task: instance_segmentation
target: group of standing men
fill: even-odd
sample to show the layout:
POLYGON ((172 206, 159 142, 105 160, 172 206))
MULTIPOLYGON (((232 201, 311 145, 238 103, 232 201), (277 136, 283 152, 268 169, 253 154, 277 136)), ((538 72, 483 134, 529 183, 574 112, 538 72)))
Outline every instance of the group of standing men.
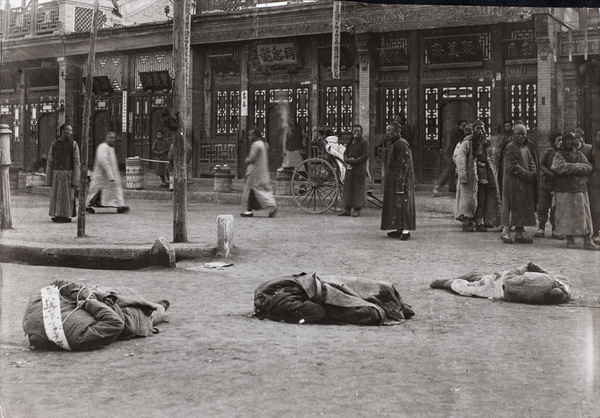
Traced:
MULTIPOLYGON (((402 136, 402 127, 399 122, 393 121, 386 127, 386 138, 388 145, 385 160, 381 225, 381 230, 392 230, 386 234, 390 237, 405 241, 411 237, 410 231, 416 230, 415 189, 415 179, 411 148, 409 144, 402 136)), ((344 181, 342 200, 343 212, 338 216, 360 216, 361 207, 365 204, 368 151, 368 144, 362 135, 362 126, 354 125, 352 129, 352 138, 347 145, 344 154, 344 160, 347 166, 344 181)))
MULTIPOLYGON (((51 187, 49 215, 54 223, 71 223, 71 217, 76 217, 76 200, 79 196, 80 170, 80 153, 78 145, 73 139, 73 130, 70 124, 66 123, 60 126, 58 138, 51 144, 48 156, 46 171, 46 185, 51 187)), ((121 181, 115 149, 116 137, 115 132, 107 132, 104 142, 97 147, 93 173, 86 199, 86 210, 89 214, 95 212, 92 206, 116 208, 118 213, 125 213, 129 211, 129 207, 125 205, 121 181)))
MULTIPOLYGON (((524 227, 538 224, 539 228, 534 237, 544 237, 549 210, 552 227, 552 238, 559 239, 567 238, 567 247, 599 250, 598 237, 600 226, 600 203, 599 199, 600 173, 600 130, 596 131, 593 146, 585 144, 582 130, 553 134, 550 139, 552 145, 539 160, 535 144, 527 140, 527 127, 519 120, 513 125, 506 123, 502 134, 498 135, 494 144, 487 140, 484 123, 478 119, 473 124, 473 133, 462 138, 452 150, 452 165, 446 161, 446 167, 455 167, 457 182, 455 206, 455 217, 462 222, 463 232, 485 232, 491 227, 502 225, 501 240, 509 244, 517 243, 530 244, 534 241, 524 235, 524 227), (510 235, 513 226, 515 230, 515 238, 510 235), (583 243, 575 242, 579 236, 583 243)), ((448 178, 447 169, 434 188, 434 196, 448 178)), ((467 125, 464 121, 459 121, 458 130, 467 125)))

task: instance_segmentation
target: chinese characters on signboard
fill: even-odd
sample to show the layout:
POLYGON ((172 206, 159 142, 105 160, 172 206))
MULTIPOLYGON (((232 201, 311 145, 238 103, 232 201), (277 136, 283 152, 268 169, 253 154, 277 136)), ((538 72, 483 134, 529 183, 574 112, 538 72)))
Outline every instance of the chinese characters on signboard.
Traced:
POLYGON ((506 55, 507 59, 511 60, 520 59, 535 59, 537 56, 537 47, 534 39, 514 39, 516 40, 507 41, 506 46, 506 55))
POLYGON ((243 90, 240 94, 240 116, 248 116, 248 92, 247 90, 243 90))
POLYGON ((298 61, 296 49, 294 43, 280 43, 276 44, 258 45, 257 50, 258 58, 261 65, 296 65, 298 61))
POLYGON ((341 34, 341 1, 334 1, 333 4, 332 36, 332 52, 331 73, 333 79, 340 79, 340 56, 341 34))
POLYGON ((429 64, 442 64, 457 63, 482 62, 482 55, 480 43, 477 35, 462 36, 443 38, 431 38, 425 39, 425 46, 429 64))
POLYGON ((122 126, 121 130, 123 133, 127 132, 127 91, 123 89, 122 94, 122 126))

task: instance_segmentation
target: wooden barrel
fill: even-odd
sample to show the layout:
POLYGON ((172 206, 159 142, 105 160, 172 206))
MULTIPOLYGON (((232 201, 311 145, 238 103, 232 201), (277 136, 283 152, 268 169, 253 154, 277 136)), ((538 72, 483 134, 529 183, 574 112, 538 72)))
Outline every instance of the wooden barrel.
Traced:
POLYGON ((275 190, 277 195, 288 195, 286 196, 292 195, 291 185, 291 181, 293 173, 293 170, 282 169, 284 170, 278 170, 276 174, 276 186, 275 190))
POLYGON ((232 180, 234 176, 231 172, 230 168, 226 165, 222 166, 215 166, 214 183, 214 192, 226 193, 230 193, 232 188, 232 180))
POLYGON ((144 189, 144 171, 141 158, 139 157, 132 157, 126 159, 126 189, 144 189))

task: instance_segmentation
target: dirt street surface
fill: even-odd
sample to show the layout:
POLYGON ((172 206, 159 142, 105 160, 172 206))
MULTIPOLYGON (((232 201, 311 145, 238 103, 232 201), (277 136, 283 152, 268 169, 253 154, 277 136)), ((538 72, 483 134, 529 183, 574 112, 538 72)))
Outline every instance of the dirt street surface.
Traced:
MULTIPOLYGON (((220 214, 235 214, 235 251, 232 266, 220 270, 204 268, 204 260, 179 262, 176 269, 156 268, 134 271, 105 271, 1 264, 0 325, 0 396, 2 417, 206 417, 390 416, 413 417, 600 417, 600 254, 589 251, 565 249, 566 242, 537 238, 533 245, 508 245, 501 242, 498 232, 464 233, 448 213, 419 212, 413 239, 405 242, 389 238, 379 228, 381 211, 370 206, 360 218, 337 217, 335 211, 313 216, 294 208, 281 208, 278 218, 240 218, 240 207, 209 204, 188 204, 188 240, 216 244, 216 217, 220 214), (83 280, 90 284, 133 287, 152 300, 169 299, 169 323, 160 325, 161 333, 145 339, 119 341, 103 349, 84 353, 30 351, 21 324, 28 297, 55 278, 83 280), (299 325, 253 319, 253 290, 265 280, 302 271, 359 276, 396 283, 405 302, 417 313, 403 325, 380 327, 299 325), (533 306, 462 297, 428 287, 433 278, 451 278, 473 270, 488 273, 521 265, 532 260, 551 271, 569 276, 574 291, 571 302, 557 306, 533 306)), ((76 240, 76 224, 52 224, 47 214, 47 199, 39 196, 16 196, 13 205, 13 230, 4 232, 3 239, 39 241, 51 231, 56 243, 151 243, 160 235, 172 240, 172 203, 132 200, 130 214, 99 214, 87 216, 89 237, 76 240)))

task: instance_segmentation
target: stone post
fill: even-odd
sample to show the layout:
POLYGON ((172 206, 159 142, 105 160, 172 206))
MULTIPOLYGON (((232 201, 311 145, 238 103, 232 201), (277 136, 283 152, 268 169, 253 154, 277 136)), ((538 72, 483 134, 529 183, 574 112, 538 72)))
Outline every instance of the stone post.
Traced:
POLYGON ((217 256, 227 258, 229 255, 233 247, 233 229, 234 219, 232 215, 219 215, 217 218, 217 256))
POLYGON ((0 127, 0 177, 0 229, 8 229, 12 228, 11 206, 10 193, 10 186, 9 171, 11 163, 10 149, 10 145, 12 133, 8 125, 2 124, 0 127))

